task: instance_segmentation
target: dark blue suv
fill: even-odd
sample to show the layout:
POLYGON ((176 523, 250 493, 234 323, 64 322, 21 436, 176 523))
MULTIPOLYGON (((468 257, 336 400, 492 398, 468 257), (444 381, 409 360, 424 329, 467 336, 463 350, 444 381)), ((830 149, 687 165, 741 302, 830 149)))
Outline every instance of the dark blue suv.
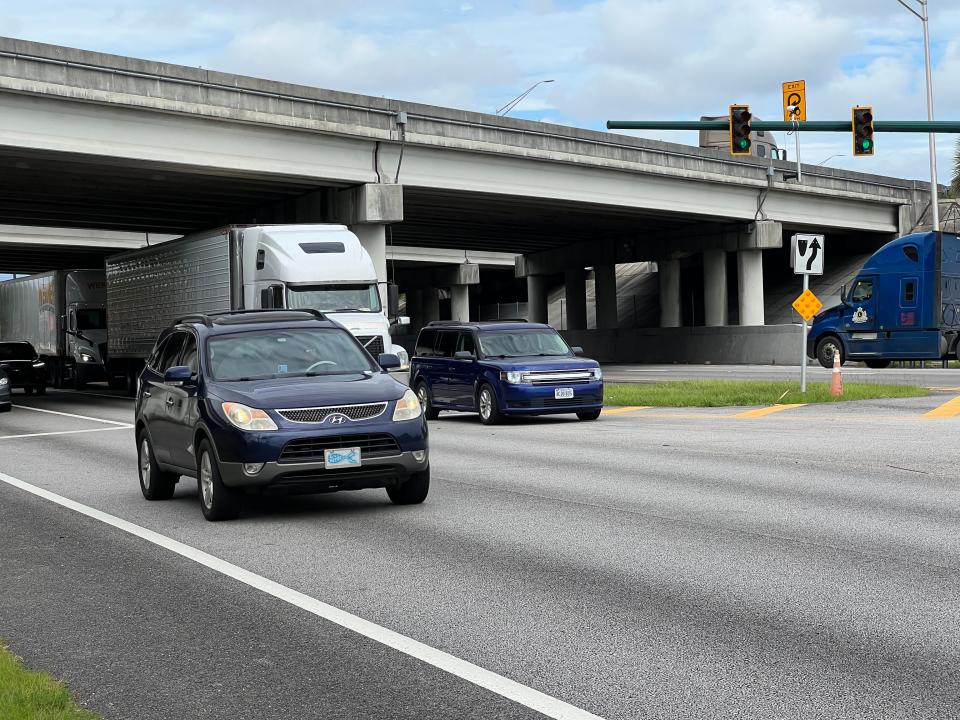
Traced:
POLYGON ((496 424, 509 415, 528 415, 575 413, 582 420, 596 420, 601 413, 603 401, 602 375, 598 362, 580 357, 582 349, 569 347, 560 335, 549 325, 519 321, 469 322, 432 322, 421 330, 411 364, 410 384, 415 390, 428 419, 435 419, 441 410, 461 410, 478 412, 483 424, 496 424))
POLYGON ((161 334, 141 374, 136 405, 136 431, 141 491, 148 500, 170 499, 180 476, 196 477, 203 514, 209 521, 236 518, 244 495, 262 493, 309 493, 384 487, 394 504, 422 503, 429 491, 428 428, 415 393, 385 372, 401 363, 395 355, 381 354, 376 362, 346 329, 313 310, 274 310, 183 317, 161 334))

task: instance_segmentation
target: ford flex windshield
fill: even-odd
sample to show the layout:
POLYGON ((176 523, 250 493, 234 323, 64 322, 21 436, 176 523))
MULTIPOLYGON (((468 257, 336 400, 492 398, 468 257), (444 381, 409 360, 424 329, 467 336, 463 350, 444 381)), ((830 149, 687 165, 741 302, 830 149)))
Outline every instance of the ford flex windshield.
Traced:
POLYGON ((481 332, 478 337, 480 348, 484 355, 489 357, 561 356, 568 356, 572 354, 568 346, 559 334, 552 330, 543 329, 541 330, 521 330, 481 332))
POLYGON ((288 286, 288 307, 292 309, 315 309, 325 313, 344 312, 381 312, 381 307, 377 284, 338 285, 288 286))
POLYGON ((275 378, 354 374, 379 370, 346 331, 335 329, 305 329, 278 329, 239 333, 211 338, 208 342, 209 374, 213 379, 223 381, 236 381, 275 378))

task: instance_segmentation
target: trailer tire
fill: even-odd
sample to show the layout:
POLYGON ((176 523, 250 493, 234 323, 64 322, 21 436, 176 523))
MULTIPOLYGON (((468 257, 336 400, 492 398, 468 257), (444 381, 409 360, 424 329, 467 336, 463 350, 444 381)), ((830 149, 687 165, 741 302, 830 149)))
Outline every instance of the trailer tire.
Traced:
POLYGON ((841 367, 845 362, 845 354, 842 343, 839 338, 833 335, 827 335, 818 341, 816 348, 816 356, 822 367, 829 369, 833 368, 834 360, 834 349, 839 350, 841 367))

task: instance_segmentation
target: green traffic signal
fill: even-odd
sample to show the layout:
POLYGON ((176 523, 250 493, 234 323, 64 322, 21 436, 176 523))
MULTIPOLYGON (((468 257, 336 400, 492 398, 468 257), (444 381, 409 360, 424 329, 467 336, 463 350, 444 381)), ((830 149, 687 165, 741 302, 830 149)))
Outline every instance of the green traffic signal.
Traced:
POLYGON ((852 109, 853 148, 855 156, 872 156, 875 150, 872 138, 874 132, 873 121, 872 107, 868 106, 857 106, 852 109))
POLYGON ((730 152, 734 155, 749 155, 751 146, 751 114, 747 105, 731 105, 729 116, 730 152))

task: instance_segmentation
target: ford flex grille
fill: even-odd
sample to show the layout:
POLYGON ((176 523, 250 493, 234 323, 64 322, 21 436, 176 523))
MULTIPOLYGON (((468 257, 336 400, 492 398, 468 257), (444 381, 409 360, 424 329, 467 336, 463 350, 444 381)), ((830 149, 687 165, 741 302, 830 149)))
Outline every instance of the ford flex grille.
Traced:
POLYGON ((370 419, 381 415, 385 410, 387 406, 386 402, 355 405, 287 409, 277 410, 278 414, 290 422, 301 423, 322 423, 332 416, 344 416, 350 420, 355 421, 370 419))
POLYGON ((536 385, 552 385, 561 384, 565 385, 580 384, 586 384, 594 381, 594 375, 593 370, 589 369, 576 370, 546 371, 523 371, 524 381, 536 385))
POLYGON ((383 353, 384 349, 383 337, 379 335, 375 335, 373 336, 357 336, 358 341, 368 350, 368 352, 376 358, 378 354, 383 353))
POLYGON ((395 437, 386 433, 375 433, 373 434, 352 434, 332 435, 320 437, 295 439, 286 444, 279 458, 279 463, 297 463, 324 462, 324 450, 358 447, 361 452, 361 458, 390 457, 402 453, 395 437))

